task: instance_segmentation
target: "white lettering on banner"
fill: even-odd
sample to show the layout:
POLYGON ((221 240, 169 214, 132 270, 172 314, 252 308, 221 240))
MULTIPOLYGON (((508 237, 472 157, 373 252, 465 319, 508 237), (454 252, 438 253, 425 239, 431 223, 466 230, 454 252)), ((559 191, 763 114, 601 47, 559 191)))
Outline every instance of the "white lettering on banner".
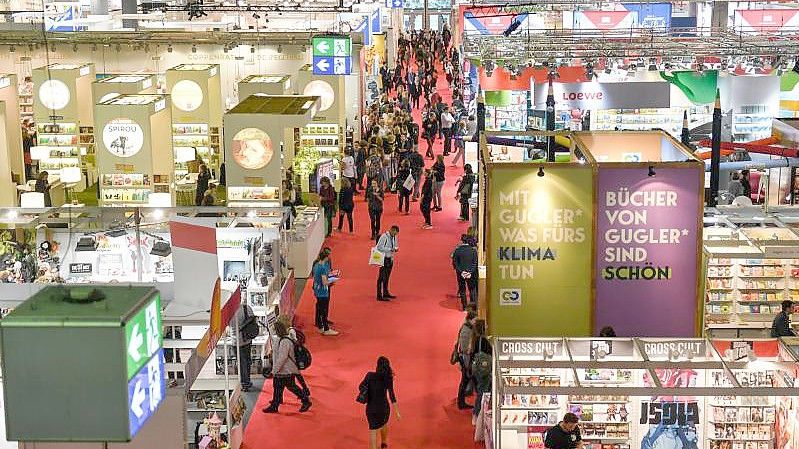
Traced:
POLYGON ((689 351, 697 355, 702 355, 705 350, 705 343, 702 341, 671 341, 667 342, 643 342, 644 350, 647 356, 667 356, 672 351, 679 353, 686 351, 689 351))
POLYGON ((561 341, 501 341, 501 353, 507 355, 515 354, 524 355, 540 355, 550 351, 554 354, 560 350, 561 341))

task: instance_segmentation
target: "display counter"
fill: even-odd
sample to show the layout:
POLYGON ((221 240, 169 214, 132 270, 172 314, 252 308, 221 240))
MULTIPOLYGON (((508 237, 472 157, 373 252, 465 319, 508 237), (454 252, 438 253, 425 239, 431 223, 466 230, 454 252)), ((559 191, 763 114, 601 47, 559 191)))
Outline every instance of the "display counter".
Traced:
POLYGON ((792 431, 799 423, 796 382, 799 364, 785 345, 776 339, 750 340, 666 339, 643 338, 613 339, 497 339, 493 346, 493 398, 488 419, 487 447, 507 449, 543 448, 544 431, 560 422, 566 412, 576 413, 585 449, 678 448, 730 449, 736 448, 763 449, 795 447, 797 435, 792 431))
POLYGON ((297 278, 305 278, 309 277, 313 263, 318 256, 324 242, 325 236, 325 224, 319 207, 297 207, 297 216, 293 223, 293 234, 290 245, 289 254, 289 266, 293 268, 297 278))

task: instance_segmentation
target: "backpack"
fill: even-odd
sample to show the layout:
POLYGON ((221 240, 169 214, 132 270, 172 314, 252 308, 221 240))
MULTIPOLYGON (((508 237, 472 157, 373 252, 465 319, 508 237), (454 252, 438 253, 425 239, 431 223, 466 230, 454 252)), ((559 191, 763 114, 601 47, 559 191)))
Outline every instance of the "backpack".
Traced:
POLYGON ((311 366, 312 362, 312 357, 310 352, 304 344, 305 340, 305 335, 295 329, 297 333, 297 341, 295 341, 290 338, 286 337, 293 345, 293 355, 292 362, 293 360, 299 370, 304 370, 311 366), (301 339, 303 343, 299 343, 301 339))
POLYGON ((242 337, 247 340, 253 340, 260 335, 260 328, 254 315, 249 315, 247 311, 247 307, 245 304, 243 307, 244 315, 244 319, 242 324, 239 329, 242 337))
POLYGON ((473 356, 471 369, 473 377, 480 379, 490 379, 492 371, 492 357, 484 352, 479 352, 473 356))

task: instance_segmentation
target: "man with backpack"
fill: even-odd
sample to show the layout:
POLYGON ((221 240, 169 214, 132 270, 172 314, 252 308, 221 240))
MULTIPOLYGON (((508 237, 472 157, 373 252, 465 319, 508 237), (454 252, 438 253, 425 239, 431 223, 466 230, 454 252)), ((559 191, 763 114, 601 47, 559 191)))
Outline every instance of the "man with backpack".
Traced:
POLYGON ((310 360, 302 360, 302 357, 297 357, 298 353, 302 354, 298 347, 307 352, 304 347, 300 346, 289 337, 288 330, 283 322, 277 321, 274 326, 278 339, 277 347, 273 349, 272 355, 273 359, 273 398, 269 405, 261 410, 265 413, 277 413, 279 407, 283 401, 283 390, 287 389, 300 399, 302 404, 299 410, 301 413, 309 410, 312 404, 306 391, 296 384, 296 380, 300 373, 300 369, 306 366, 305 362, 310 360))
POLYGON ((240 382, 242 391, 247 392, 252 386, 250 372, 252 364, 251 352, 252 342, 260 333, 260 329, 259 325, 251 307, 242 301, 242 305, 237 312, 233 319, 233 329, 237 329, 238 354, 240 382))

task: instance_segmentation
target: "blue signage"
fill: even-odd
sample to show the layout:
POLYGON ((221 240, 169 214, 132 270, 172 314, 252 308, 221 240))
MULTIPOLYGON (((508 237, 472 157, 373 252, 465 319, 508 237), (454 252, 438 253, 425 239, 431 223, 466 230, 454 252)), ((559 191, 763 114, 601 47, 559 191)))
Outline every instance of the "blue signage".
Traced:
POLYGON ((403 8, 404 6, 404 0, 386 0, 385 3, 386 8, 396 9, 399 8, 403 8))
POLYGON ((153 415, 165 397, 166 387, 164 379, 164 367, 165 363, 163 349, 159 349, 153 357, 143 366, 139 372, 128 381, 128 395, 129 427, 131 440, 135 436, 148 419, 153 415))
POLYGON ((638 13, 636 25, 640 28, 671 28, 672 3, 622 3, 623 7, 629 11, 634 11, 638 13))
POLYGON ((347 56, 336 57, 332 56, 313 56, 313 74, 318 75, 349 75, 351 72, 351 57, 347 56))

